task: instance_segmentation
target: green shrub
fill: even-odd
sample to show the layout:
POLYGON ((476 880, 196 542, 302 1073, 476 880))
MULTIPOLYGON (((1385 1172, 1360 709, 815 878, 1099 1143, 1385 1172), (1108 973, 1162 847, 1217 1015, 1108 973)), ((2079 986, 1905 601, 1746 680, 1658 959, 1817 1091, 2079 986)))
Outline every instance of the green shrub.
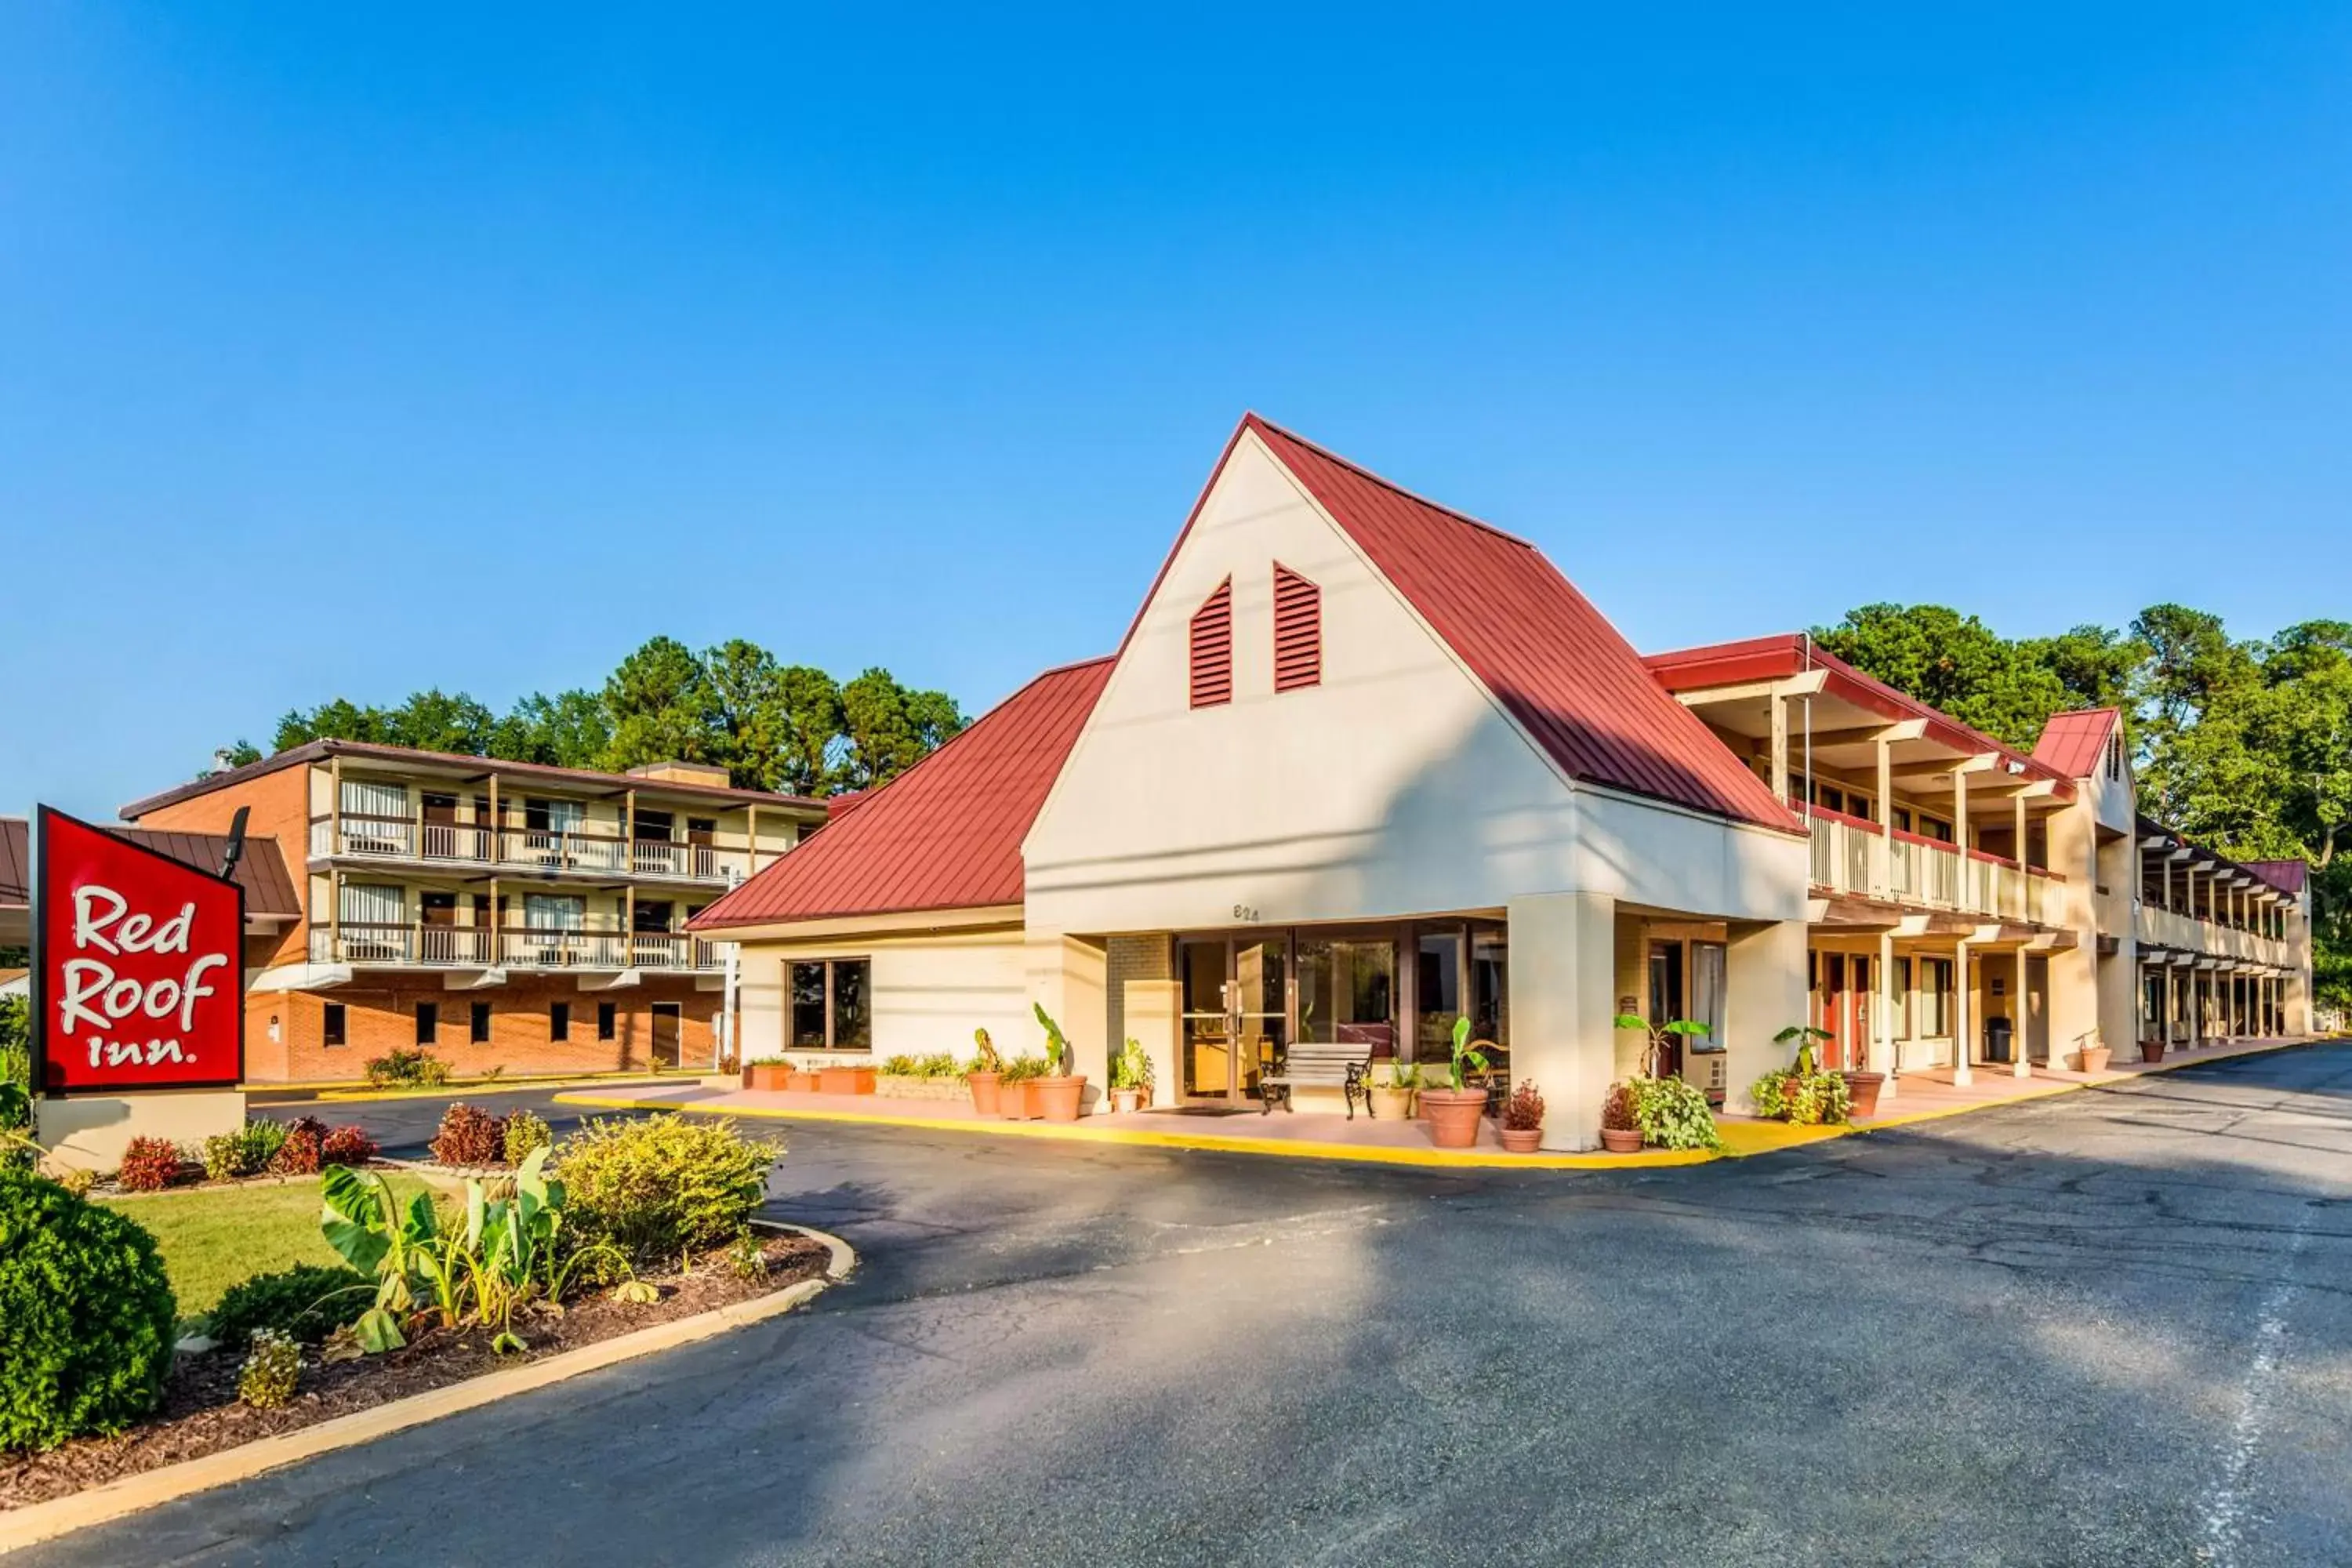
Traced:
POLYGON ((919 1062, 913 1056, 906 1054, 895 1054, 886 1058, 880 1065, 878 1070, 879 1076, 900 1078, 915 1078, 922 1076, 919 1062))
POLYGON ((1849 1119, 1851 1109, 1851 1088, 1838 1073, 1824 1071, 1803 1073, 1792 1068, 1767 1073, 1751 1087, 1750 1098, 1758 1116, 1803 1125, 1843 1123, 1849 1119))
POLYGON ((271 1329, 263 1328, 253 1336, 251 1352, 240 1371, 237 1386, 240 1402, 254 1409, 266 1410, 279 1408, 289 1403, 298 1388, 301 1363, 299 1348, 293 1340, 271 1329))
POLYGON ((730 1121, 673 1113, 640 1120, 598 1119, 567 1140, 558 1152, 558 1171, 570 1198, 570 1216, 588 1240, 608 1242, 634 1259, 674 1259, 683 1252, 719 1247, 743 1230, 764 1197, 767 1173, 782 1152, 780 1146, 743 1138, 730 1121))
POLYGON ((551 1145, 553 1141, 550 1127, 541 1118, 528 1110, 517 1110, 506 1118, 503 1124, 503 1153, 506 1163, 519 1165, 532 1150, 551 1145))
POLYGON ((148 1232, 119 1212, 76 1196, 56 1183, 24 1171, 0 1172, 0 1451, 51 1447, 79 1435, 116 1432, 154 1411, 172 1363, 177 1308, 160 1254, 148 1232))
POLYGON ((1043 1057, 1025 1055, 1002 1060, 998 1070, 1002 1082, 1015 1083, 1042 1078, 1047 1075, 1048 1064, 1043 1057))
POLYGON ((117 1185, 126 1192, 150 1192, 162 1190, 178 1180, 183 1162, 179 1148, 168 1140, 142 1136, 130 1139, 116 1173, 117 1185))
POLYGON ((926 1079, 947 1080, 961 1079, 966 1070, 954 1053, 942 1051, 924 1057, 917 1063, 919 1075, 926 1079))
POLYGON ((1635 1078, 1626 1082, 1633 1117, 1647 1146, 1669 1149, 1720 1149, 1723 1145, 1703 1090, 1679 1078, 1635 1078))
POLYGON ((49 1177, 76 1197, 86 1197, 95 1184, 97 1172, 83 1168, 71 1168, 54 1172, 49 1177))
POLYGON ((211 1315, 209 1331, 214 1339, 232 1348, 244 1346, 258 1330, 275 1330, 302 1342, 320 1343, 336 1329, 357 1319, 370 1305, 373 1279, 354 1270, 305 1264, 248 1279, 225 1291, 211 1315))
POLYGON ((436 1087, 446 1082, 449 1076, 448 1065, 423 1048, 394 1048, 384 1056, 369 1059, 362 1065, 367 1082, 377 1087, 436 1087))
POLYGON ((232 1180, 242 1174, 243 1141, 236 1132, 212 1135, 203 1141, 202 1159, 206 1179, 216 1182, 232 1180))
POLYGON ((202 1158, 207 1181, 225 1181, 258 1174, 269 1169, 289 1137, 287 1126, 268 1119, 249 1120, 239 1131, 215 1135, 203 1141, 202 1158))

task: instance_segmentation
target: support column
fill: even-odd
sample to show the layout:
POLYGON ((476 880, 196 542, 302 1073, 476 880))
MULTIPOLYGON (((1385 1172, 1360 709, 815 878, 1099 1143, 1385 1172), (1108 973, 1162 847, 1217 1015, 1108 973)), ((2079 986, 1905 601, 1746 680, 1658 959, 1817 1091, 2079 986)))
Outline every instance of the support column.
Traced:
POLYGON ((1786 698, 1776 692, 1768 698, 1769 715, 1769 738, 1771 784, 1776 797, 1784 804, 1790 803, 1789 726, 1786 698))
POLYGON ((1956 1087, 1966 1087, 1972 1082, 1969 1047, 1974 1027, 1971 976, 1972 954, 1970 939, 1961 938, 1956 945, 1954 999, 1954 1049, 1953 1081, 1956 1087))
MULTIPOLYGON (((1538 895, 1511 900, 1507 906, 1510 960, 1507 978, 1512 1064, 1515 1076, 1535 1079, 1547 1102, 1542 1147, 1559 1151, 1597 1147, 1602 1103, 1614 1074, 1615 900, 1606 894, 1578 892, 1538 895)), ((1737 981, 1727 981, 1727 1016, 1738 994, 1737 981)))
POLYGON ((1968 820, 1968 772, 1963 768, 1956 768, 1953 774, 1954 789, 1954 835, 1958 854, 1958 903, 1961 910, 1972 913, 1980 913, 1972 896, 1974 875, 1969 853, 1973 846, 1968 820))
MULTIPOLYGON (((1873 858, 1873 894, 1879 899, 1893 898, 1892 870, 1893 856, 1892 749, 1894 742, 1890 735, 1881 732, 1875 743, 1877 803, 1879 833, 1874 836, 1873 858)), ((1882 961, 1889 947, 1882 943, 1882 961)), ((1882 1088, 1882 1098, 1892 1084, 1882 1088)), ((1915 898, 1919 889, 1913 889, 1915 898)))
MULTIPOLYGON (((1102 947, 1058 932, 1030 931, 1024 937, 1024 957, 1028 996, 1057 1022, 1072 1049, 1065 1071, 1085 1075, 1087 1081, 1081 1113, 1091 1114, 1108 1110, 1108 1054, 1107 1043, 1106 953, 1102 947)), ((1029 1036, 999 1045, 1011 1056, 1043 1047, 1045 1037, 1033 1020, 1029 1036)))
POLYGON ((2030 1079, 2032 1075, 2030 1033, 2032 1025, 2031 1000, 2027 976, 2029 963, 2026 950, 2021 946, 2011 950, 2011 960, 2012 966, 2011 984, 2011 999, 2010 1012, 2012 1027, 2011 1075, 2018 1079, 2030 1079))
POLYGON ((1871 1069, 1885 1075, 1878 1095, 1881 1102, 1891 1101, 1896 1095, 1899 1077, 1899 1047, 1894 1033, 1897 1007, 1895 985, 1895 936, 1891 930, 1880 932, 1876 972, 1878 997, 1874 1012, 1871 1069))
MULTIPOLYGON (((2018 868, 2015 885, 2017 908, 2012 912, 2021 920, 2031 920, 2027 866, 2028 817, 2025 796, 2021 793, 2013 795, 2013 816, 2014 858, 2018 868)), ((2023 957, 2020 953, 2018 984, 2021 994, 2023 980, 2023 957)), ((2019 1022, 2024 1022, 2021 1005, 2019 1022)))
POLYGON ((1788 1064, 1789 1053, 1773 1037, 1789 1025, 1805 1022, 1810 1016, 1807 981, 1808 927, 1802 920, 1779 922, 1730 923, 1727 953, 1727 1108, 1745 1111, 1751 1108, 1747 1090, 1767 1071, 1788 1064))
POLYGON ((2177 1012, 2175 991, 2174 968, 2168 956, 2163 966, 2162 1015, 2159 1024, 2159 1037, 2169 1049, 2174 1042, 2174 1022, 2177 1012))

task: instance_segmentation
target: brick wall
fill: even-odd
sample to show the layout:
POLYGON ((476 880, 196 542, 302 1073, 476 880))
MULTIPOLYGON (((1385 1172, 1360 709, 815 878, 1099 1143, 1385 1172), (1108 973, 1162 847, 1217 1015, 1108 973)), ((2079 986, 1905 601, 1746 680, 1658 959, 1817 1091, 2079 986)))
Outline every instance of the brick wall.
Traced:
POLYGON ((576 981, 553 976, 472 991, 446 990, 437 975, 390 980, 364 974, 352 984, 315 993, 256 993, 247 1002, 247 1078, 251 1082, 337 1081, 359 1079, 368 1058, 416 1045, 416 1004, 434 1003, 438 1012, 434 1054, 464 1077, 502 1068, 509 1074, 649 1069, 651 1063, 653 1004, 678 1005, 682 1058, 688 1068, 709 1067, 723 994, 697 990, 690 980, 654 980, 612 991, 582 991, 576 981), (345 1046, 324 1045, 325 1008, 331 1003, 345 1008, 345 1046), (490 1007, 490 1040, 486 1045, 470 1042, 471 1006, 479 1002, 490 1007), (551 1040, 551 1004, 567 1003, 571 1020, 566 1041, 551 1040), (615 1038, 597 1038, 598 1004, 615 1007, 615 1038))
POLYGON ((1173 940, 1166 935, 1114 936, 1108 940, 1106 964, 1108 1027, 1106 1037, 1111 1055, 1115 1057, 1126 1041, 1124 987, 1128 980, 1170 980, 1175 978, 1173 940))
MULTIPOLYGON (((307 889, 310 836, 309 768, 290 766, 145 814, 134 825, 148 829, 226 834, 238 806, 249 807, 247 838, 273 838, 299 892, 307 889)), ((264 964, 300 963, 308 957, 308 918, 295 921, 282 935, 264 964)))

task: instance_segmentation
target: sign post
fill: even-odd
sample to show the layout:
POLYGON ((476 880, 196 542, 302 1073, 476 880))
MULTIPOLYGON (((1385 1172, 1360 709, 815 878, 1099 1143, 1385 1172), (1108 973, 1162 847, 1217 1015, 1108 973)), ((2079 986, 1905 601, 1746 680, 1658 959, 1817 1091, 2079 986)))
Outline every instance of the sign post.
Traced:
POLYGON ((152 1136, 185 1143, 242 1125, 244 1055, 244 896, 240 885, 43 805, 36 826, 31 1039, 38 1139, 59 1163, 109 1170, 132 1136, 152 1136))

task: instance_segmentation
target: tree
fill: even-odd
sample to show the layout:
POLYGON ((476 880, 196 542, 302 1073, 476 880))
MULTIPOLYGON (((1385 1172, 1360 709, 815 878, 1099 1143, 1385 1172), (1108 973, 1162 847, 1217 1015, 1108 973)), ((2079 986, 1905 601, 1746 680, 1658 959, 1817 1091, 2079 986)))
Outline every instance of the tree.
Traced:
POLYGON ((488 754, 504 759, 576 768, 594 768, 612 742, 613 725, 601 694, 573 688, 551 697, 536 692, 518 700, 512 711, 494 727, 488 754))
POLYGON ((1979 619, 1943 606, 1874 604, 1850 611, 1837 626, 1814 629, 1814 640, 1830 654, 2011 745, 2029 750, 2049 713, 2071 705, 2066 681, 2032 648, 2000 638, 1979 619))
POLYGON ((936 690, 915 690, 903 687, 886 670, 874 667, 844 685, 841 695, 844 741, 836 776, 846 789, 867 789, 889 781, 960 731, 967 721, 950 697, 936 690))
POLYGON ((667 637, 655 637, 627 657, 607 679, 603 700, 613 720, 613 733, 599 765, 613 773, 659 761, 719 762, 723 748, 713 692, 702 664, 683 644, 667 637))

